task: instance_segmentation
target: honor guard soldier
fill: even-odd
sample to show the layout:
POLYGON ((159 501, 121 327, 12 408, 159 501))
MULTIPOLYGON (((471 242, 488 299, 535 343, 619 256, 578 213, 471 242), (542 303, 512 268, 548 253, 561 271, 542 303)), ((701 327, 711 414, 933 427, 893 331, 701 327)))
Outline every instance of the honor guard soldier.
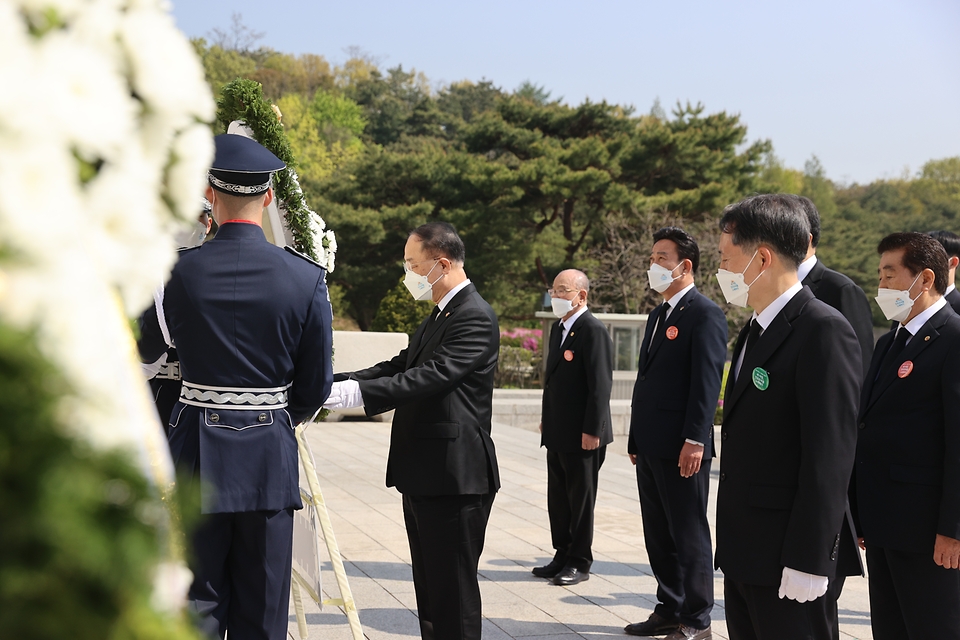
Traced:
MULTIPOLYGON (((298 485, 298 455, 294 426, 312 416, 327 397, 331 384, 331 312, 323 268, 294 251, 269 244, 261 227, 263 208, 272 202, 271 174, 286 165, 254 140, 228 133, 215 138, 216 152, 207 192, 219 230, 214 240, 182 253, 166 288, 162 309, 181 362, 182 388, 169 420, 171 454, 181 476, 199 483, 201 519, 192 536, 191 567, 195 578, 188 594, 202 630, 212 637, 265 638, 280 640, 286 637, 292 554, 293 511, 302 507, 298 485)), ((144 361, 155 361, 167 347, 155 329, 143 332, 139 346, 144 361)))

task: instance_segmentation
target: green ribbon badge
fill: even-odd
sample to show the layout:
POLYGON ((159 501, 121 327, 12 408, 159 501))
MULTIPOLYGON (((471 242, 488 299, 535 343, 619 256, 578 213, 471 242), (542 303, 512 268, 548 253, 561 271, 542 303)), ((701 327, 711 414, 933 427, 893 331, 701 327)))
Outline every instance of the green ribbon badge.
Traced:
POLYGON ((770 381, 768 372, 762 368, 758 367, 752 371, 752 380, 756 388, 761 391, 766 390, 769 386, 770 381))

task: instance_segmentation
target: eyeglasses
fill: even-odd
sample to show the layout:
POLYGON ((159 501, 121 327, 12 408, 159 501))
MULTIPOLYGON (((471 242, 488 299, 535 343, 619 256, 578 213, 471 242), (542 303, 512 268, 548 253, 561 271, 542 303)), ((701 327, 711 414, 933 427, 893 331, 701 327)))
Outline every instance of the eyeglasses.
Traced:
POLYGON ((422 264, 433 261, 435 263, 439 262, 440 257, 432 259, 430 259, 418 262, 412 262, 405 260, 403 264, 405 272, 414 270, 422 264))
POLYGON ((579 289, 556 288, 552 288, 547 290, 547 294, 552 298, 566 295, 570 293, 578 292, 581 290, 579 289))

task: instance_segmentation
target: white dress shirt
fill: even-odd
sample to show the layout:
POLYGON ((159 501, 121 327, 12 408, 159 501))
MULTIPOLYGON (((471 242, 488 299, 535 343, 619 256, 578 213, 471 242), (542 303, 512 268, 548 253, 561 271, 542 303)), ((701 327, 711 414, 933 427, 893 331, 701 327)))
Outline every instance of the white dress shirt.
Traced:
POLYGON ((926 322, 941 309, 947 304, 944 297, 941 297, 929 307, 920 313, 905 325, 901 325, 898 329, 905 328, 910 334, 907 338, 905 345, 909 343, 912 339, 921 329, 926 322))
POLYGON ((579 317, 587 311, 587 305, 584 305, 581 309, 565 320, 560 320, 561 330, 561 339, 560 344, 562 345, 570 329, 579 317))
POLYGON ((810 273, 818 261, 817 257, 814 255, 804 261, 799 265, 797 270, 798 280, 802 282, 810 273))
MULTIPOLYGON (((778 297, 759 314, 754 312, 752 320, 758 322, 761 328, 761 332, 766 330, 776 317, 794 296, 802 290, 803 285, 798 281, 778 297)), ((744 344, 739 354, 735 369, 735 376, 739 378, 741 368, 747 345, 744 344)))

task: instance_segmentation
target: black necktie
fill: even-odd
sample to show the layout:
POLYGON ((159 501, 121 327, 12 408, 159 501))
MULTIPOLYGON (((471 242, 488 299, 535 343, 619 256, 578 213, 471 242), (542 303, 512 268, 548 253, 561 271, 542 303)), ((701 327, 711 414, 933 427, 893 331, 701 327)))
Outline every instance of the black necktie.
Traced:
POLYGON ((442 310, 441 309, 437 304, 434 308, 431 316, 434 321, 438 319, 440 314, 442 310))
POLYGON ((903 350, 907 340, 912 334, 904 327, 900 327, 877 372, 877 378, 891 367, 899 364, 899 357, 903 350))
POLYGON ((744 347, 744 355, 741 363, 745 362, 750 351, 755 345, 761 335, 763 329, 756 319, 751 319, 746 345, 744 347))
POLYGON ((667 314, 671 307, 668 302, 664 302, 661 308, 654 334, 650 346, 651 350, 653 345, 657 340, 664 333, 667 320, 667 314))

